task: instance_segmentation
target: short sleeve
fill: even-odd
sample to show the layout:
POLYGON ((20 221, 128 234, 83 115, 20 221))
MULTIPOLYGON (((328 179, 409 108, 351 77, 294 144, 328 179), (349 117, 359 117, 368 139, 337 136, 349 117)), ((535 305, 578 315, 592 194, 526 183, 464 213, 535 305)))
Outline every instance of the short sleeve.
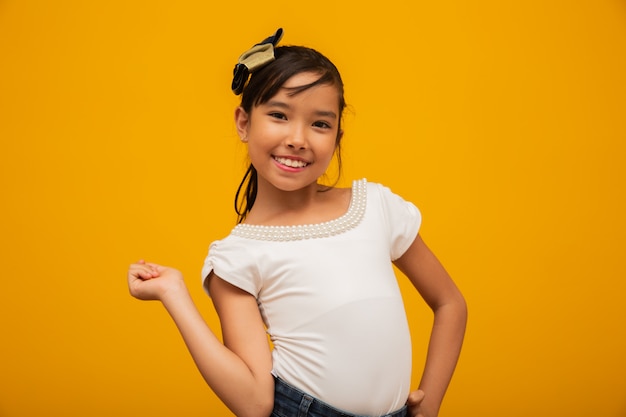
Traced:
POLYGON ((207 257, 206 256, 202 270, 202 283, 205 290, 210 297, 206 279, 212 271, 223 280, 257 297, 260 290, 260 278, 257 267, 252 256, 249 255, 243 245, 239 245, 231 239, 227 238, 225 239, 211 243, 207 257))
POLYGON ((374 184, 378 189, 381 199, 384 220, 386 224, 390 243, 390 256, 393 261, 401 257, 414 241, 419 231, 421 224, 421 214, 418 208, 412 203, 405 200, 398 195, 393 193, 389 188, 379 184, 374 184))

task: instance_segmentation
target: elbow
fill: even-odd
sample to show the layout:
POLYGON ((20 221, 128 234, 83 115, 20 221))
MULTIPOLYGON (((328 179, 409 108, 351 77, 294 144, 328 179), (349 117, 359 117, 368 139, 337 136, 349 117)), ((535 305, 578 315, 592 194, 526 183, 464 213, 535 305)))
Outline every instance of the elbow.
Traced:
POLYGON ((255 401, 256 403, 252 416, 253 417, 268 417, 272 414, 274 407, 274 389, 273 376, 272 379, 272 383, 267 386, 255 401))
POLYGON ((273 395, 271 399, 266 398, 263 402, 258 404, 256 408, 256 413, 255 411, 254 417, 268 417, 272 414, 274 406, 274 405, 273 395))
POLYGON ((272 413, 274 404, 271 402, 266 402, 260 403, 251 404, 251 407, 248 407, 246 410, 236 414, 240 417, 269 417, 272 413))
POLYGON ((459 297, 455 304, 455 309, 459 325, 462 329, 463 334, 467 326, 468 316, 468 308, 467 303, 464 297, 459 293, 459 297))
POLYGON ((274 407, 274 402, 272 401, 262 405, 258 408, 260 409, 258 416, 261 417, 268 417, 272 414, 274 407))
POLYGON ((436 305, 432 306, 433 311, 436 316, 442 315, 448 317, 456 322, 465 326, 468 315, 468 309, 467 302, 459 290, 454 295, 448 298, 444 301, 436 305))
POLYGON ((468 308, 467 303, 461 292, 458 292, 452 304, 460 320, 461 320, 465 323, 467 321, 468 313, 468 308))
POLYGON ((234 408, 229 407, 233 413, 239 417, 268 417, 272 414, 274 406, 274 395, 269 396, 265 395, 255 399, 250 399, 242 404, 241 403, 242 407, 238 407, 234 408))

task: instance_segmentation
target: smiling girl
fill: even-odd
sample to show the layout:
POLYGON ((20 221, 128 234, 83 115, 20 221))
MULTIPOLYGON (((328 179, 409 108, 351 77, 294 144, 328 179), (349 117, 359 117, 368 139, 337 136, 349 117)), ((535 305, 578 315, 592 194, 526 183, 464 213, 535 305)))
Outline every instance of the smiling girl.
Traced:
POLYGON ((462 294, 418 234, 422 218, 417 208, 382 185, 356 179, 350 188, 327 187, 319 183, 335 154, 340 162, 341 118, 345 105, 342 80, 335 66, 316 50, 297 46, 276 47, 282 35, 282 30, 243 54, 235 68, 234 93, 243 93, 240 107, 235 110, 235 124, 240 138, 247 146, 250 164, 235 198, 239 221, 228 236, 211 244, 202 272, 203 284, 212 299, 221 322, 223 343, 210 330, 193 303, 179 270, 142 261, 131 265, 128 274, 130 292, 135 298, 160 300, 177 325, 196 364, 209 386, 237 416, 331 416, 436 416, 453 373, 460 351, 466 323, 466 306, 462 294), (407 320, 393 265, 405 274, 435 314, 426 363, 418 390, 411 392, 412 351, 407 320), (267 334, 271 337, 273 349, 268 345, 267 334))

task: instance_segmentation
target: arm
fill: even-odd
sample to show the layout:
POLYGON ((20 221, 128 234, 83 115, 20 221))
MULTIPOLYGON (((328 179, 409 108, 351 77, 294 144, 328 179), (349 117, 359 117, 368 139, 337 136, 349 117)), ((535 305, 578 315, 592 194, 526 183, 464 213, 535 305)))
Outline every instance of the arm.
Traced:
POLYGON ((433 417, 437 416, 446 390, 452 377, 460 352, 464 335, 467 317, 467 308, 464 298, 444 268, 418 235, 410 247, 399 259, 395 261, 395 265, 407 276, 434 313, 434 322, 430 338, 426 362, 419 388, 424 393, 412 393, 409 399, 411 414, 416 417, 433 417))
POLYGON ((223 328, 224 343, 223 345, 206 324, 196 307, 186 287, 181 273, 174 269, 152 264, 142 262, 131 265, 129 272, 129 289, 134 297, 145 300, 160 300, 178 328, 197 367, 209 386, 232 411, 239 417, 269 416, 273 407, 273 378, 271 374, 271 354, 262 320, 254 297, 216 277, 210 279, 210 288, 223 328))

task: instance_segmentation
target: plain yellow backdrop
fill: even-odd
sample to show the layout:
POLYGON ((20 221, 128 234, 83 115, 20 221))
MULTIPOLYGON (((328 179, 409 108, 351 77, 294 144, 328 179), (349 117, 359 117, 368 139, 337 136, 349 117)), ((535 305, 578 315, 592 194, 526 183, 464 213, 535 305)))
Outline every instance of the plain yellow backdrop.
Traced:
MULTIPOLYGON (((285 44, 305 44, 325 52, 342 70, 350 107, 345 119, 344 182, 363 177, 385 184, 420 207, 425 218, 421 234, 445 264, 468 299, 470 315, 466 344, 440 416, 581 416, 626 417, 626 269, 624 261, 626 226, 626 4, 619 0, 506 2, 491 0, 348 2, 241 1, 216 6, 204 1, 0 1, 0 272, 0 417, 53 416, 230 416, 203 382, 168 316, 158 303, 141 303, 127 295, 126 266, 141 257, 183 269, 193 296, 213 330, 220 327, 209 300, 200 289, 199 271, 210 241, 223 237, 236 221, 231 202, 245 162, 245 150, 238 142, 231 118, 238 99, 229 91, 232 70, 239 53, 283 26, 285 44)), ((400 276, 413 332, 417 384, 432 315, 400 276)))

